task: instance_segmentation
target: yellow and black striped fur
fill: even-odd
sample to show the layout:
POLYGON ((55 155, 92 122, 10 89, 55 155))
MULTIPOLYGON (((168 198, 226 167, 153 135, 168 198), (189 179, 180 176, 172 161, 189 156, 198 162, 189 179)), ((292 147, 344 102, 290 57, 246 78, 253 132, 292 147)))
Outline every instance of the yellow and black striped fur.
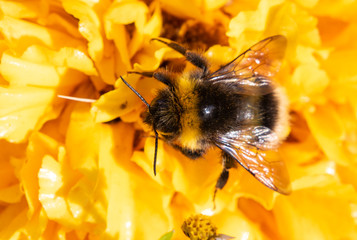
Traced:
POLYGON ((222 157, 223 169, 216 185, 216 189, 222 189, 228 180, 228 170, 239 163, 264 184, 272 189, 285 194, 290 193, 289 182, 283 162, 266 160, 264 151, 275 150, 280 142, 284 137, 284 130, 288 124, 286 102, 279 87, 270 79, 278 70, 286 45, 286 38, 279 35, 265 39, 252 47, 227 64, 215 71, 211 71, 209 61, 200 54, 186 49, 177 43, 156 39, 182 54, 196 69, 184 72, 180 75, 171 74, 167 71, 147 72, 139 74, 152 77, 165 84, 166 88, 159 90, 157 95, 148 107, 144 121, 152 127, 155 134, 190 158, 195 159, 204 155, 209 148, 216 147, 222 150, 222 157), (285 173, 280 176, 278 173, 285 173))

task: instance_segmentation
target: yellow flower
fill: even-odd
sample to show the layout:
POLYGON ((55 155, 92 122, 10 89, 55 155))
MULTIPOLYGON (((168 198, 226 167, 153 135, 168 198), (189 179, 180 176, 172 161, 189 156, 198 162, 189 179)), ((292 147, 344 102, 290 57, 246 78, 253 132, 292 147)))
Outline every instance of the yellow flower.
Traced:
MULTIPOLYGON (((211 229, 214 237, 231 236, 239 239, 357 239, 357 78, 357 24, 355 16, 357 3, 353 1, 300 0, 212 1, 180 1, 176 0, 146 1, 133 0, 113 1, 0 1, 0 239, 158 239, 166 233, 172 239, 187 239, 181 228, 183 222, 191 216, 207 215, 216 226, 211 229), (243 168, 231 169, 228 184, 217 192, 215 202, 212 201, 216 181, 222 169, 219 152, 212 149, 201 159, 192 161, 160 139, 158 144, 157 175, 152 174, 155 141, 148 126, 143 123, 142 115, 147 106, 120 80, 121 76, 150 103, 158 90, 164 86, 156 80, 127 72, 151 72, 163 66, 178 72, 185 68, 181 55, 157 41, 150 39, 161 37, 180 42, 191 49, 198 49, 214 62, 222 65, 234 59, 238 54, 262 39, 277 34, 285 35, 289 42, 282 68, 276 80, 286 91, 290 104, 290 134, 278 150, 289 170, 293 193, 288 196, 281 195, 264 186, 243 168), (60 95, 96 100, 93 104, 62 99, 60 95)), ((196 231, 185 227, 185 233, 189 235, 196 231)))
POLYGON ((189 218, 185 220, 181 228, 185 234, 187 236, 192 240, 199 240, 197 239, 207 240, 214 239, 217 235, 217 229, 212 223, 206 216, 199 214, 201 215, 196 215, 189 218))

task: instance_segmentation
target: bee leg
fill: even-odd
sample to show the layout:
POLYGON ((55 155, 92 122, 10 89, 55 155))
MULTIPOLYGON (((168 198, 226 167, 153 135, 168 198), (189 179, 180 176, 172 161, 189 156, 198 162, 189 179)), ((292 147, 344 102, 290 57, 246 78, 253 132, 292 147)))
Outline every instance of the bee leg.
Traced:
POLYGON ((229 169, 225 168, 224 167, 216 183, 215 188, 216 192, 219 188, 221 191, 226 184, 228 180, 229 176, 229 169))
POLYGON ((194 65, 195 66, 203 70, 204 74, 207 74, 208 72, 208 63, 206 59, 200 54, 189 50, 179 44, 175 42, 167 42, 161 39, 154 38, 151 40, 156 40, 167 45, 169 47, 183 55, 186 59, 188 61, 194 65))
POLYGON ((213 209, 217 208, 216 207, 215 202, 216 195, 218 190, 224 189, 223 188, 226 184, 228 180, 229 176, 229 169, 228 169, 224 167, 216 183, 215 188, 213 195, 213 209))
POLYGON ((223 189, 227 182, 229 177, 229 170, 232 168, 236 168, 236 161, 228 154, 222 151, 222 159, 223 169, 216 183, 213 197, 214 206, 215 204, 215 199, 217 191, 223 189))
POLYGON ((145 77, 149 77, 149 78, 153 77, 154 72, 143 72, 131 71, 126 72, 129 74, 136 74, 141 75, 145 77))
POLYGON ((168 73, 164 71, 160 71, 160 70, 156 72, 144 72, 128 71, 128 73, 138 74, 147 77, 152 78, 152 77, 163 83, 168 86, 172 88, 173 88, 173 82, 174 82, 171 75, 168 73))

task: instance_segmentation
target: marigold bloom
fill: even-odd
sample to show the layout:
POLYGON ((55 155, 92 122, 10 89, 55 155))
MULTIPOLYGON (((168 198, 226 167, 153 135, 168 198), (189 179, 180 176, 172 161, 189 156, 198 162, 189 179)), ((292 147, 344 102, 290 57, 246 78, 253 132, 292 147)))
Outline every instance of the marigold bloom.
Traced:
POLYGON ((118 1, 68 1, 0 1, 0 227, 0 239, 156 239, 173 230, 172 239, 188 239, 181 230, 182 223, 190 216, 200 214, 209 215, 219 233, 241 239, 357 239, 357 67, 357 24, 355 16, 357 3, 353 1, 300 0, 214 1, 169 0, 151 1, 128 0, 118 1), (118 78, 122 75, 149 103, 162 85, 155 80, 126 72, 131 71, 154 71, 163 63, 176 62, 179 69, 183 60, 179 53, 149 39, 164 37, 183 43, 191 49, 199 49, 216 62, 224 64, 258 41, 275 34, 287 36, 288 44, 285 60, 276 81, 285 88, 290 102, 290 134, 279 150, 288 167, 294 192, 289 196, 283 196, 265 187, 241 167, 231 171, 231 176, 225 188, 217 193, 214 210, 212 199, 215 183, 221 170, 219 153, 213 149, 202 159, 193 162, 160 140, 156 176, 152 172, 154 141, 141 116, 146 107, 134 93, 118 78), (97 100, 92 104, 61 99, 57 95, 64 95, 97 100))

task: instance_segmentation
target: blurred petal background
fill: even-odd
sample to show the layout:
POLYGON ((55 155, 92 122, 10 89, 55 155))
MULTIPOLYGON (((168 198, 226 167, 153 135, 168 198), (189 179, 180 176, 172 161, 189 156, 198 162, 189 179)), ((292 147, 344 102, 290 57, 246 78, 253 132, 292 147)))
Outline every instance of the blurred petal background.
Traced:
POLYGON ((0 239, 157 239, 174 229, 173 239, 187 239, 181 230, 182 223, 190 216, 201 213, 210 216, 219 233, 242 239, 357 239, 357 41, 357 1, 299 0, 183 0, 136 1, 34 0, 12 1, 0 0, 0 213, 0 239), (164 37, 184 44, 191 49, 200 49, 209 57, 222 64, 231 60, 241 52, 262 39, 280 33, 288 38, 288 46, 284 63, 277 80, 286 90, 290 103, 290 134, 280 151, 289 169, 293 190, 291 196, 282 196, 263 186, 243 169, 233 170, 227 186, 217 194, 215 210, 212 201, 214 186, 221 170, 219 152, 212 150, 202 159, 193 162, 163 142, 159 142, 157 177, 152 172, 154 141, 140 117, 146 106, 118 78, 122 75, 149 103, 161 86, 157 81, 132 74, 126 75, 127 71, 154 71, 164 62, 182 62, 181 56, 162 44, 149 40, 156 37, 164 37), (99 100, 92 104, 61 99, 57 95, 62 95, 99 100))

